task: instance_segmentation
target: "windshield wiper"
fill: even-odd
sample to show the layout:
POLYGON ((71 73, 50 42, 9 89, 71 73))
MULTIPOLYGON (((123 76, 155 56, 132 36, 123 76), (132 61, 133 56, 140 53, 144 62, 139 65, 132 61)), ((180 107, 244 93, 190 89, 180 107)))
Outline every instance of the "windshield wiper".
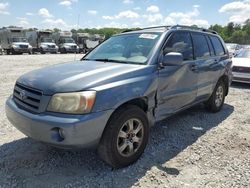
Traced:
POLYGON ((83 59, 81 60, 94 61, 107 62, 123 63, 127 64, 129 62, 124 61, 111 59, 105 58, 101 58, 99 59, 83 59))

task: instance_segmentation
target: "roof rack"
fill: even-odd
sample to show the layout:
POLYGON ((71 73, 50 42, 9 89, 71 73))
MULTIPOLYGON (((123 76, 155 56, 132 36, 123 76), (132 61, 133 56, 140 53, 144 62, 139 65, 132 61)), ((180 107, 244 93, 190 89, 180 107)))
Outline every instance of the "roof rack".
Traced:
POLYGON ((154 26, 150 27, 142 28, 142 30, 146 29, 150 29, 163 28, 168 29, 172 26, 168 26, 164 25, 165 26, 154 26))
POLYGON ((175 26, 171 26, 170 29, 189 29, 193 30, 206 32, 214 34, 219 34, 215 31, 203 28, 201 28, 194 26, 179 25, 173 25, 175 26))
POLYGON ((133 29, 128 29, 122 32, 123 33, 129 32, 132 31, 137 31, 141 30, 150 29, 165 28, 166 30, 173 29, 177 29, 175 30, 182 29, 186 29, 199 31, 206 32, 214 34, 219 34, 215 31, 203 28, 201 28, 194 26, 178 25, 169 26, 163 25, 164 26, 160 25, 162 26, 156 26, 143 28, 133 29))

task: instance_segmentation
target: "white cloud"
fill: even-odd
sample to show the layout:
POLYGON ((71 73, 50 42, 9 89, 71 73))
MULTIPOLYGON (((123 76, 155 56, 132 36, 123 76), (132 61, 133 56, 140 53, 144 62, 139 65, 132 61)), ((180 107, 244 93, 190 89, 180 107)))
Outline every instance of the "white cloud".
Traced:
POLYGON ((0 14, 9 15, 10 13, 8 10, 9 4, 10 3, 0 3, 0 14))
POLYGON ((25 27, 29 26, 29 22, 27 18, 25 17, 17 17, 17 20, 19 20, 18 25, 18 26, 25 27))
POLYGON ((39 15, 45 18, 50 18, 54 16, 51 14, 50 13, 46 8, 42 8, 38 11, 38 15, 39 15))
POLYGON ((102 16, 103 19, 111 20, 123 18, 135 19, 140 17, 138 13, 130 10, 126 10, 128 11, 123 11, 116 15, 112 16, 102 16))
POLYGON ((26 14, 27 16, 31 16, 35 14, 34 13, 28 12, 26 14))
POLYGON ((197 18, 200 16, 199 6, 198 5, 194 5, 193 8, 193 10, 189 12, 171 12, 164 20, 164 24, 169 25, 179 24, 184 25, 199 25, 197 26, 208 28, 209 26, 209 24, 207 20, 197 18))
POLYGON ((47 25, 45 26, 48 28, 60 27, 58 28, 66 28, 67 26, 66 22, 62 19, 51 19, 49 18, 42 21, 42 23, 47 25))
POLYGON ((141 7, 136 7, 134 8, 132 9, 134 10, 141 10, 141 7))
POLYGON ((242 23, 246 21, 246 20, 250 18, 250 1, 248 0, 244 0, 242 1, 237 1, 229 3, 226 4, 222 6, 219 10, 220 13, 226 13, 230 15, 229 20, 229 22, 242 23))
POLYGON ((97 15, 99 13, 95 10, 88 10, 88 14, 93 15, 97 15))
POLYGON ((64 1, 62 1, 58 4, 63 6, 70 7, 72 3, 72 2, 68 0, 64 1))
POLYGON ((119 23, 112 21, 114 22, 111 22, 107 24, 104 25, 104 27, 118 28, 128 28, 128 25, 127 24, 123 24, 119 23))
POLYGON ((126 4, 133 4, 135 2, 132 0, 123 0, 123 3, 126 4))
POLYGON ((147 18, 148 22, 153 23, 157 23, 155 22, 161 23, 163 19, 163 18, 162 14, 158 13, 156 14, 152 14, 151 16, 151 14, 147 16, 147 18))
POLYGON ((154 13, 158 13, 159 11, 159 7, 154 5, 152 5, 147 8, 147 12, 154 13))
POLYGON ((139 22, 134 22, 132 25, 132 26, 137 27, 138 27, 142 24, 139 22))

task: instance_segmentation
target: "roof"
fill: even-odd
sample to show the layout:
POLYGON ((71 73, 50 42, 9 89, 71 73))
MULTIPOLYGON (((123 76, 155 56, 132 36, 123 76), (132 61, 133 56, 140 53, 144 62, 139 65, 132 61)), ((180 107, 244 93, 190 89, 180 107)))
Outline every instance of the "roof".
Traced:
POLYGON ((175 26, 158 26, 145 28, 133 30, 127 30, 122 33, 130 33, 147 32, 164 32, 168 30, 187 30, 203 32, 207 33, 216 34, 216 35, 219 34, 215 31, 203 28, 201 28, 194 26, 177 25, 173 25, 175 26))

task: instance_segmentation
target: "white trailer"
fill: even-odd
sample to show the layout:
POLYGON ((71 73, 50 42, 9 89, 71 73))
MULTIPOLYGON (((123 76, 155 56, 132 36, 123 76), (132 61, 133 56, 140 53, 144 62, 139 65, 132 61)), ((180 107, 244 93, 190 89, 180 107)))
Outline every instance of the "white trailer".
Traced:
POLYGON ((68 31, 64 31, 62 32, 53 33, 52 35, 53 40, 54 39, 56 44, 58 45, 60 53, 79 53, 79 48, 72 37, 72 32, 68 31))
POLYGON ((34 30, 35 31, 30 31, 26 32, 26 37, 27 37, 29 42, 33 48, 33 53, 35 52, 39 52, 43 54, 47 52, 52 53, 57 53, 58 51, 58 46, 57 46, 52 38, 52 31, 34 30))
POLYGON ((0 29, 0 39, 2 48, 8 53, 6 54, 10 54, 10 53, 15 54, 30 53, 30 55, 32 51, 32 47, 28 42, 28 41, 25 35, 25 31, 22 28, 18 27, 4 27, 0 29))
POLYGON ((105 35, 94 34, 84 33, 77 33, 73 35, 73 37, 79 47, 80 51, 81 52, 85 53, 94 48, 102 42, 104 41, 105 37, 105 35))

